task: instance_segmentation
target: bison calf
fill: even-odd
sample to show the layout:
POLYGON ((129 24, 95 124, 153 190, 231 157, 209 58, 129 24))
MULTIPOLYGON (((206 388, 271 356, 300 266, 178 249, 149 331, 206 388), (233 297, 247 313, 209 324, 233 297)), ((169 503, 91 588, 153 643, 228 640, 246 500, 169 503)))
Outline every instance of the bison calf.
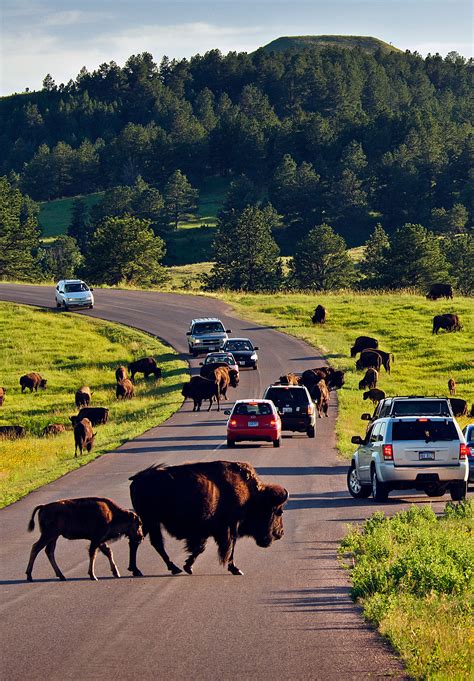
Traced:
POLYGON ((85 448, 89 453, 93 447, 95 434, 93 431, 91 422, 88 418, 84 418, 74 425, 75 457, 77 457, 77 449, 79 449, 81 457, 85 448))
POLYGON ((75 392, 75 403, 77 408, 86 407, 90 406, 92 392, 88 386, 84 386, 75 392))
POLYGON ((123 399, 130 399, 134 397, 134 386, 130 379, 127 378, 117 383, 116 390, 116 398, 118 399, 122 398, 123 399))
POLYGON ((2 387, 0 387, 0 406, 3 406, 3 404, 5 397, 6 391, 7 393, 6 388, 2 387))
POLYGON ((65 425, 61 424, 48 424, 44 429, 43 427, 42 435, 45 436, 51 436, 59 434, 66 431, 66 429, 65 425))
POLYGON ((451 377, 448 381, 448 389, 451 396, 455 396, 456 392, 456 383, 454 379, 452 378, 451 377))
POLYGON ((363 394, 363 399, 365 400, 369 399, 374 403, 372 404, 376 404, 386 397, 386 395, 384 391, 374 388, 376 389, 371 389, 363 394))
POLYGON ((125 366, 120 366, 116 368, 115 374, 116 380, 118 383, 122 381, 127 378, 128 378, 128 375, 127 370, 125 366))
POLYGON ((21 392, 28 388, 31 393, 34 389, 37 393, 38 388, 45 389, 47 384, 47 380, 42 378, 40 374, 35 372, 32 372, 27 374, 20 377, 19 382, 21 386, 21 392))
POLYGON ((368 368, 363 379, 359 383, 359 390, 371 389, 376 387, 378 379, 378 373, 376 369, 372 368, 368 368))
POLYGON ((313 324, 323 324, 326 322, 327 312, 325 307, 321 305, 318 305, 315 309, 313 316, 312 316, 311 320, 313 324))
POLYGON ((145 357, 147 358, 142 358, 131 363, 128 367, 131 377, 132 382, 134 382, 134 378, 136 373, 143 373, 146 379, 150 375, 154 375, 156 380, 162 377, 162 370, 158 367, 156 362, 153 357, 145 357))
POLYGON ((95 558, 98 549, 108 558, 113 576, 120 577, 112 552, 106 542, 116 540, 123 536, 128 536, 131 547, 140 543, 143 539, 141 522, 136 513, 123 509, 110 499, 87 497, 88 498, 67 499, 37 506, 33 511, 28 527, 28 531, 33 531, 35 526, 34 517, 37 512, 41 534, 40 538, 32 547, 26 573, 28 581, 32 581, 32 569, 37 555, 44 548, 56 575, 61 581, 66 579, 57 565, 54 554, 57 540, 61 535, 67 539, 90 539, 89 556, 89 575, 91 580, 97 580, 94 571, 95 558))

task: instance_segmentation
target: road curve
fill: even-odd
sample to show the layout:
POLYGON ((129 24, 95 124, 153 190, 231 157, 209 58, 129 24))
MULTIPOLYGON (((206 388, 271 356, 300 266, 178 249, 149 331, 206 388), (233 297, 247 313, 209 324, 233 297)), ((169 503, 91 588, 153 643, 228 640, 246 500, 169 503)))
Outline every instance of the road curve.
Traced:
MULTIPOLYGON (((364 623, 359 610, 350 600, 346 573, 338 566, 336 551, 347 522, 363 520, 376 508, 372 500, 353 501, 345 490, 346 464, 336 456, 334 431, 336 404, 331 405, 330 418, 318 421, 315 441, 301 435, 285 436, 280 449, 251 445, 229 450, 225 447, 225 417, 216 411, 194 414, 188 401, 171 419, 111 453, 41 489, 0 512, 1 525, 0 572, 2 594, 1 669, 4 680, 161 679, 356 679, 386 676, 404 678, 403 668, 376 633, 364 623), (194 576, 171 576, 147 540, 138 552, 139 564, 146 577, 133 580, 126 571, 128 548, 125 540, 114 545, 114 554, 123 578, 112 580, 106 559, 99 554, 96 564, 98 583, 88 580, 86 542, 59 541, 55 557, 69 581, 58 582, 43 552, 37 557, 33 584, 25 582, 24 572, 31 545, 38 535, 25 531, 33 507, 59 498, 92 495, 108 496, 129 507, 128 476, 155 462, 180 463, 191 460, 219 459, 250 461, 265 481, 279 482, 289 490, 291 497, 284 515, 285 537, 264 551, 247 538, 237 543, 236 561, 246 576, 232 577, 217 561, 213 541, 196 563, 194 576)), ((260 348, 260 371, 242 371, 241 385, 231 396, 245 397, 260 396, 272 379, 289 370, 301 370, 324 363, 317 351, 299 340, 235 317, 228 305, 210 298, 148 292, 96 290, 96 309, 82 313, 132 326, 160 336, 180 352, 187 353, 185 330, 191 317, 218 315, 235 335, 250 336, 260 348)), ((49 307, 54 304, 52 287, 0 285, 0 299, 49 307)), ((168 538, 167 545, 172 560, 182 565, 185 554, 182 544, 168 538)), ((397 497, 388 504, 391 513, 414 499, 424 503, 425 497, 397 497)))

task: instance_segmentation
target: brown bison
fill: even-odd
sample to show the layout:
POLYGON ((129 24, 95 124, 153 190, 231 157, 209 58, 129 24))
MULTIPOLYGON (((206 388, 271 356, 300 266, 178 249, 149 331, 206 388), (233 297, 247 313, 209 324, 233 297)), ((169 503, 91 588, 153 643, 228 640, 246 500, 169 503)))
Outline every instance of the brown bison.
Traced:
POLYGON ((69 417, 73 427, 80 421, 85 418, 89 419, 93 426, 99 425, 107 423, 109 416, 109 409, 101 407, 87 407, 81 409, 77 415, 69 417))
POLYGON ((356 362, 356 370, 362 370, 368 368, 374 368, 379 372, 382 365, 382 358, 380 354, 375 350, 371 350, 367 349, 362 351, 359 358, 356 362))
POLYGON ((75 403, 77 408, 86 407, 90 406, 92 392, 88 386, 84 386, 75 392, 75 403))
POLYGON ((448 381, 448 389, 451 396, 455 396, 456 392, 456 383, 454 379, 452 378, 451 377, 448 381))
POLYGON ((453 289, 450 284, 446 284, 436 283, 431 286, 429 291, 426 297, 429 300, 436 300, 443 297, 449 299, 453 299, 453 289))
POLYGON ((115 375, 117 383, 124 380, 124 379, 128 378, 128 374, 127 370, 125 366, 118 366, 115 372, 115 375))
POLYGON ((126 378, 121 381, 117 383, 116 390, 116 398, 129 399, 133 398, 135 393, 133 384, 130 379, 126 378))
POLYGON ((123 509, 110 499, 88 497, 75 499, 66 499, 35 507, 28 525, 28 531, 33 531, 35 526, 34 517, 37 512, 41 535, 38 541, 33 544, 26 572, 27 581, 32 581, 32 572, 35 559, 43 547, 57 577, 62 581, 66 579, 57 565, 54 553, 57 540, 60 536, 70 539, 90 539, 89 555, 90 559, 88 573, 91 580, 97 580, 94 571, 95 560, 98 549, 107 557, 114 577, 120 577, 112 552, 106 542, 116 540, 123 536, 127 536, 131 546, 139 544, 143 539, 141 522, 136 513, 123 509))
POLYGON ((218 410, 220 412, 220 391, 219 387, 214 380, 199 376, 193 376, 189 382, 184 383, 182 390, 183 397, 192 399, 194 404, 193 411, 200 411, 203 400, 209 400, 209 405, 208 412, 211 408, 213 399, 216 398, 218 410))
POLYGON ((373 403, 374 404, 378 404, 381 400, 385 399, 386 395, 384 391, 383 391, 379 389, 373 388, 368 391, 363 393, 363 399, 365 400, 370 399, 373 403))
POLYGON ((38 388, 45 389, 47 384, 47 380, 42 378, 40 374, 35 372, 32 372, 27 374, 20 377, 19 382, 21 386, 21 392, 28 388, 31 393, 34 389, 37 393, 38 388))
POLYGON ((345 375, 344 371, 340 370, 331 370, 327 375, 325 380, 330 391, 340 389, 344 385, 345 379, 345 375))
POLYGON ((365 336, 360 336, 356 338, 354 344, 350 350, 350 356, 353 358, 360 352, 367 349, 378 349, 378 340, 374 338, 365 336))
MULTIPOLYGON (((146 469, 131 477, 130 493, 133 506, 143 522, 143 535, 150 534, 150 542, 161 557, 172 574, 179 574, 182 570, 171 561, 164 547, 161 525, 174 537, 185 540, 189 555, 184 564, 184 570, 192 575, 194 561, 204 551, 208 538, 212 537, 217 545, 220 562, 234 575, 243 574, 234 562, 234 549, 238 537, 247 536, 253 537, 258 546, 265 548, 284 535, 282 518, 283 508, 289 497, 288 491, 279 485, 262 483, 259 479, 254 468, 248 463, 214 461, 171 466, 157 465, 146 469)), ((130 545, 130 562, 129 569, 135 577, 142 575, 136 564, 137 545, 130 545)))
POLYGON ((16 425, 7 425, 5 426, 0 426, 0 439, 15 439, 23 437, 26 435, 26 430, 24 427, 16 425))
POLYGON ((91 422, 88 418, 84 418, 74 425, 75 457, 77 457, 77 450, 79 450, 81 457, 85 448, 89 453, 93 447, 95 434, 93 431, 91 422))
POLYGON ((317 410, 319 419, 322 417, 322 412, 326 417, 330 416, 328 414, 329 401, 330 397, 328 388, 325 380, 321 379, 315 386, 314 384, 311 394, 311 396, 315 403, 317 410))
POLYGON ((154 375, 156 380, 162 378, 162 370, 158 367, 156 362, 153 357, 146 357, 135 361, 129 364, 128 369, 131 375, 130 377, 133 383, 134 379, 136 373, 144 373, 145 380, 150 375, 154 375))
POLYGON ((321 305, 318 305, 315 309, 314 313, 311 319, 312 323, 315 324, 324 324, 326 321, 327 312, 325 307, 321 305))
POLYGON ((200 370, 200 376, 210 379, 214 379, 215 375, 215 369, 220 368, 227 370, 229 377, 231 387, 236 388, 240 381, 240 377, 239 372, 235 369, 231 369, 226 362, 215 362, 217 363, 207 364, 203 365, 200 370))
POLYGON ((300 377, 295 374, 290 372, 290 373, 283 375, 279 377, 279 383, 282 385, 299 385, 300 383, 300 377))
POLYGON ((468 406, 467 401, 462 399, 456 398, 449 398, 454 417, 466 416, 468 412, 468 406))
POLYGON ((449 332, 460 331, 462 327, 457 314, 449 313, 448 314, 436 315, 433 319, 433 327, 432 334, 438 334, 439 329, 444 329, 449 332))
POLYGON ((374 388, 376 388, 377 383, 378 379, 378 373, 376 369, 372 368, 368 368, 365 374, 363 379, 359 383, 359 390, 364 390, 374 388))
POLYGON ((62 424, 48 424, 47 426, 43 428, 42 432, 42 436, 52 436, 57 435, 66 431, 66 426, 62 424))
POLYGON ((2 387, 0 387, 0 406, 3 406, 4 401, 6 392, 6 388, 2 387))

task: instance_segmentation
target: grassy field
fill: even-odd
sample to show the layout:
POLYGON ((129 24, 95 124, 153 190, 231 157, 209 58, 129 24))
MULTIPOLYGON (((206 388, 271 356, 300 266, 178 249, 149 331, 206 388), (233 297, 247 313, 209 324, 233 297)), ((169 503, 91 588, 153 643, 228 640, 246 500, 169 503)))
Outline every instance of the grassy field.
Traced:
POLYGON ((0 425, 21 425, 28 429, 28 437, 14 441, 0 440, 0 507, 11 503, 36 488, 82 465, 165 420, 177 410, 182 403, 181 388, 188 369, 172 349, 148 335, 122 326, 65 313, 61 314, 19 305, 0 303, 0 336, 3 340, 0 349, 0 385, 7 388, 6 400, 0 410, 0 425), (77 412, 74 402, 74 392, 83 385, 89 385, 93 391, 92 406, 105 406, 110 408, 110 419, 107 425, 98 427, 93 451, 75 459, 72 430, 54 437, 41 437, 41 431, 49 422, 70 425, 69 416, 77 412), (137 379, 136 399, 128 401, 116 401, 114 367, 145 355, 153 355, 163 370, 163 380, 158 383, 137 379), (39 371, 48 381, 47 390, 36 393, 20 393, 19 376, 30 371, 39 371))
POLYGON ((75 198, 82 198, 89 209, 100 201, 102 193, 97 193, 76 197, 59 199, 47 202, 40 203, 39 221, 43 235, 46 239, 57 236, 62 234, 66 234, 72 217, 72 211, 73 203, 75 198))
MULTIPOLYGON (((361 413, 373 410, 373 405, 363 400, 357 385, 363 374, 355 371, 355 360, 350 358, 350 348, 357 335, 368 335, 378 337, 381 349, 395 354, 390 376, 381 368, 378 387, 388 395, 434 395, 447 396, 447 381, 453 376, 457 383, 457 396, 467 400, 470 408, 474 400, 474 357, 473 353, 474 299, 457 297, 452 301, 440 300, 433 303, 420 296, 406 293, 367 294, 348 292, 346 293, 257 295, 229 293, 221 296, 245 317, 298 337, 321 349, 329 363, 346 371, 346 382, 342 390, 338 391, 339 416, 336 428, 340 453, 349 458, 354 448, 349 441, 352 435, 363 435, 367 424, 360 420, 361 413), (437 335, 432 335, 432 316, 451 311, 458 312, 465 329, 459 333, 447 333, 442 331, 437 335), (313 327, 309 318, 319 302, 329 311, 326 325, 313 327)), ((464 417, 458 420, 462 427, 472 419, 464 417)), ((293 364, 288 370, 298 370, 293 364)))
POLYGON ((340 553, 350 571, 353 598, 362 604, 365 616, 377 627, 402 657, 411 679, 474 679, 473 633, 474 577, 474 504, 472 500, 457 504, 448 503, 442 516, 438 518, 430 507, 413 507, 388 519, 382 512, 377 512, 362 525, 352 528, 342 543, 340 553))

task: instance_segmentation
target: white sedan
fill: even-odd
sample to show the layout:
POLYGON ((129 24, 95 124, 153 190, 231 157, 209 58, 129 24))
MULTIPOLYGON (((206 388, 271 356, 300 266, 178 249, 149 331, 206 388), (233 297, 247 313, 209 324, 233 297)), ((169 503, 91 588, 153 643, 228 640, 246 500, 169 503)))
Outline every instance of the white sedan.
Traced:
POLYGON ((93 309, 94 305, 93 289, 89 287, 86 283, 81 280, 62 280, 57 283, 55 292, 56 308, 66 310, 74 308, 85 307, 93 309))

